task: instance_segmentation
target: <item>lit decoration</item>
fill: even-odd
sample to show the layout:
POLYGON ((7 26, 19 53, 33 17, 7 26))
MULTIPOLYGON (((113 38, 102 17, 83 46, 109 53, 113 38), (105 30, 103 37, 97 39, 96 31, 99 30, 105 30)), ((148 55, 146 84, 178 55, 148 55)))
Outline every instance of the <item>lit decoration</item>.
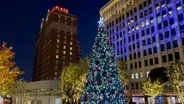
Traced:
POLYGON ((16 64, 13 60, 15 54, 13 53, 11 49, 13 48, 11 47, 9 48, 7 47, 5 42, 3 42, 2 46, 0 48, 0 93, 4 94, 5 95, 9 94, 11 92, 12 88, 11 89, 12 84, 14 84, 15 83, 18 76, 22 74, 23 74, 16 65, 16 64))
POLYGON ((178 100, 179 102, 177 103, 183 103, 184 101, 184 64, 183 62, 179 62, 179 61, 177 62, 172 64, 171 66, 172 66, 169 70, 169 80, 170 84, 174 91, 174 93, 177 93, 178 95, 178 100))
POLYGON ((86 80, 86 74, 88 70, 89 66, 89 59, 87 58, 83 58, 85 59, 80 60, 80 62, 75 64, 70 64, 67 66, 63 68, 62 73, 60 78, 61 80, 62 99, 69 100, 67 101, 71 103, 74 102, 74 99, 77 103, 81 95, 83 90, 84 84, 84 83, 86 80))
POLYGON ((152 81, 149 79, 143 84, 143 91, 144 95, 151 96, 151 104, 155 104, 155 100, 154 102, 155 97, 159 95, 160 93, 161 95, 164 88, 163 84, 161 84, 158 80, 154 82, 150 82, 152 81))
POLYGON ((68 13, 68 9, 57 6, 56 6, 52 9, 51 13, 55 11, 62 11, 60 12, 68 13))
POLYGON ((102 18, 100 18, 99 24, 97 37, 95 38, 95 42, 93 46, 92 53, 90 61, 90 66, 87 75, 87 80, 84 87, 84 90, 80 99, 80 103, 83 104, 127 104, 126 100, 125 99, 123 86, 119 75, 118 73, 118 69, 114 53, 107 34, 104 23, 102 18))

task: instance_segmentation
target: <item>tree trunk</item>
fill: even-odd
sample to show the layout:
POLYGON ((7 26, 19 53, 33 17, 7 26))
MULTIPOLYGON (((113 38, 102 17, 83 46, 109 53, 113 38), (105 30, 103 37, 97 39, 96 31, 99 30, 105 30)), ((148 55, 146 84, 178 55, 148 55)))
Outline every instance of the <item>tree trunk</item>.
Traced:
POLYGON ((145 104, 148 104, 148 96, 144 96, 145 102, 145 104))

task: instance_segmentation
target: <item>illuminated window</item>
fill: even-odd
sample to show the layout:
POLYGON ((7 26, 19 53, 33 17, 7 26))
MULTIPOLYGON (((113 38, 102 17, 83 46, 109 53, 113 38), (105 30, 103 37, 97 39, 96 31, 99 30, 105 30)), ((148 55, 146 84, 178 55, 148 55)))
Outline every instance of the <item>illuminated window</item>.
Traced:
POLYGON ((70 50, 72 50, 72 47, 70 47, 70 50))
POLYGON ((59 55, 56 55, 56 59, 60 58, 59 57, 59 55))
POLYGON ((139 76, 137 72, 136 74, 136 78, 137 80, 139 76))
POLYGON ((133 73, 131 77, 132 77, 133 80, 134 78, 134 74, 133 73))
POLYGON ((70 55, 72 55, 72 52, 70 52, 70 55))
POLYGON ((140 72, 140 78, 143 78, 143 74, 144 73, 140 72))
POLYGON ((57 43, 61 42, 59 41, 61 40, 57 39, 57 43))
POLYGON ((73 35, 72 31, 70 35, 73 36, 73 35))
POLYGON ((63 54, 66 54, 66 51, 63 51, 63 54))
POLYGON ((63 49, 66 49, 66 46, 63 46, 63 49))
POLYGON ((146 77, 148 77, 149 73, 149 71, 146 72, 146 77))
POLYGON ((74 43, 70 42, 70 46, 71 45, 74 43))
POLYGON ((59 50, 57 48, 56 53, 59 53, 59 50))

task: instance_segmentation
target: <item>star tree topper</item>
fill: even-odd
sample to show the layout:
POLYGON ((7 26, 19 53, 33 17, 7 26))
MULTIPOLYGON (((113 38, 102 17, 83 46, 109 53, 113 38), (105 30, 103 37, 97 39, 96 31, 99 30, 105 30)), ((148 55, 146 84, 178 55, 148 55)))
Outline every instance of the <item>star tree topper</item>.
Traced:
POLYGON ((104 25, 105 27, 104 20, 101 16, 99 22, 98 20, 99 27, 104 27, 104 25))

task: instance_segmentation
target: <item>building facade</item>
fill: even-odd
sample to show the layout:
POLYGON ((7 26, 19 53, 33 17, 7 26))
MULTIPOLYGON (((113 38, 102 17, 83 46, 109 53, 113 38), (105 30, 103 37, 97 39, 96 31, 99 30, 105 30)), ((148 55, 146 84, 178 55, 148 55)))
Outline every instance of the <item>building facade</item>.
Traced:
POLYGON ((41 26, 37 38, 35 53, 34 68, 33 77, 33 81, 44 80, 56 80, 60 77, 62 70, 63 67, 71 63, 76 62, 80 59, 79 50, 80 50, 78 45, 77 38, 77 17, 73 15, 69 14, 68 9, 63 8, 58 6, 56 6, 51 10, 53 11, 48 11, 47 15, 45 19, 42 19, 41 26))
POLYGON ((184 0, 111 0, 100 9, 100 15, 104 18, 110 39, 111 42, 115 51, 116 58, 125 61, 127 68, 131 70, 131 82, 125 86, 125 89, 130 91, 133 96, 142 96, 142 83, 144 82, 150 71, 152 69, 160 67, 170 67, 171 63, 174 63, 177 59, 184 63, 184 0))
POLYGON ((60 81, 52 80, 49 80, 45 81, 29 82, 25 83, 17 84, 13 86, 14 88, 14 92, 12 94, 13 100, 13 104, 61 104, 61 93, 60 86, 61 82, 60 81))

